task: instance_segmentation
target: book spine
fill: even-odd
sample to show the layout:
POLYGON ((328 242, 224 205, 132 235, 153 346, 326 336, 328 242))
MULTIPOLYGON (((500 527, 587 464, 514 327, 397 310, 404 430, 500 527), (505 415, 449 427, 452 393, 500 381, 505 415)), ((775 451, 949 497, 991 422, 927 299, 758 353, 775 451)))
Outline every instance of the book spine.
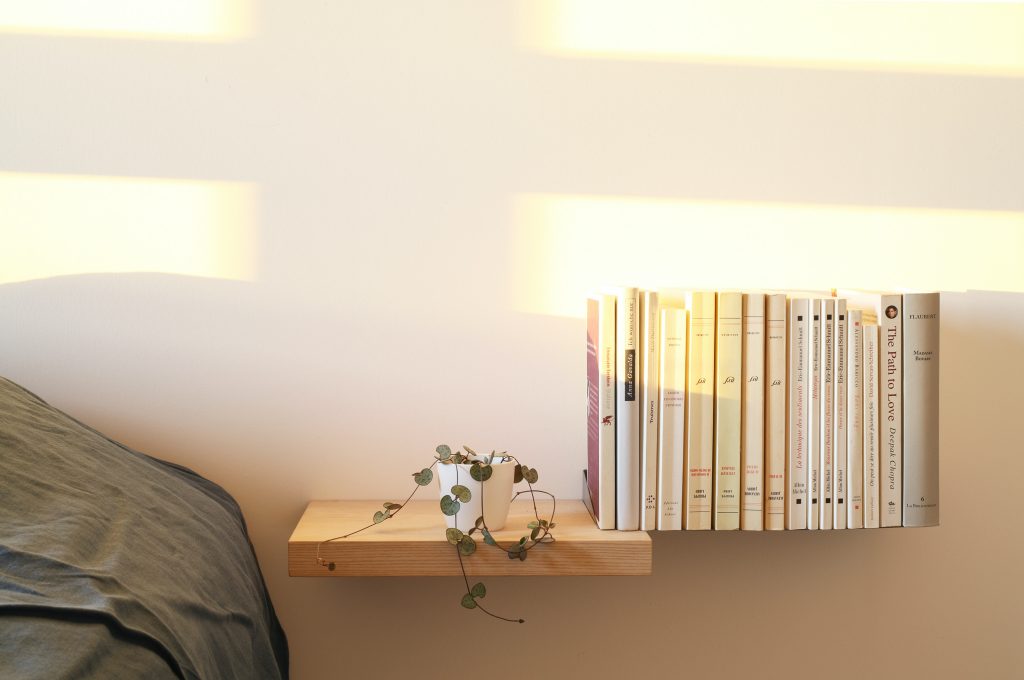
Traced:
POLYGON ((849 310, 847 320, 849 332, 848 349, 847 394, 848 417, 847 422, 847 491, 846 528, 853 529, 863 528, 863 370, 863 333, 862 312, 858 310, 849 310))
POLYGON ((880 385, 881 416, 882 424, 880 433, 882 453, 882 471, 880 523, 882 527, 902 527, 902 480, 904 427, 903 422, 903 356, 902 295, 881 295, 879 316, 881 380, 880 385))
POLYGON ((659 389, 659 430, 658 481, 657 498, 659 509, 657 520, 657 530, 682 530, 683 508, 683 481, 685 438, 685 413, 687 338, 686 309, 664 308, 660 313, 661 333, 659 389))
POLYGON ((937 526, 939 522, 939 409, 940 333, 940 299, 938 293, 907 294, 903 297, 903 525, 908 527, 937 526))
POLYGON ((812 298, 810 313, 811 322, 810 335, 810 370, 809 385, 810 401, 807 434, 809 449, 807 461, 808 484, 807 529, 819 529, 819 505, 821 501, 820 476, 821 446, 821 368, 822 314, 823 300, 812 298))
POLYGON ((743 297, 741 293, 720 293, 717 300, 715 364, 714 498, 713 525, 716 530, 739 530, 741 489, 740 470, 743 326, 743 297))
POLYGON ((835 377, 835 394, 833 476, 833 496, 832 500, 833 528, 838 529, 845 528, 846 524, 845 499, 846 500, 848 427, 848 373, 849 369, 848 352, 848 304, 846 299, 837 299, 836 304, 836 317, 834 362, 836 370, 835 377))
POLYGON ((765 431, 765 294, 744 294, 742 298, 743 306, 743 320, 741 436, 741 506, 740 527, 744 530, 760 531, 764 529, 764 453, 765 431))
POLYGON ((715 396, 714 388, 715 348, 715 292, 695 292, 690 297, 690 317, 688 337, 686 420, 686 442, 684 527, 688 530, 711 530, 712 508, 713 436, 715 396))
POLYGON ((786 449, 786 407, 787 385, 786 365, 787 333, 786 298, 784 294, 773 294, 766 297, 766 342, 765 387, 765 466, 764 485, 765 511, 764 524, 766 530, 781 530, 785 528, 786 449))
POLYGON ((638 361, 640 296, 637 288, 626 288, 620 292, 617 303, 616 337, 617 353, 616 369, 617 377, 616 483, 616 528, 620 530, 638 530, 640 523, 640 445, 641 437, 640 400, 638 392, 638 361))
POLYGON ((879 326, 866 324, 863 328, 864 345, 863 360, 864 389, 863 394, 863 455, 864 459, 863 492, 864 499, 863 508, 864 528, 879 528, 879 522, 879 394, 879 326))
POLYGON ((657 497, 658 487, 657 483, 659 444, 659 364, 660 342, 659 334, 660 316, 658 296, 656 292, 645 291, 641 299, 643 334, 643 341, 641 365, 642 385, 642 414, 643 420, 641 458, 641 498, 643 504, 640 529, 648 531, 657 529, 658 502, 657 497))
POLYGON ((834 367, 835 299, 823 300, 822 321, 823 336, 820 349, 822 354, 821 389, 821 422, 820 435, 821 445, 819 507, 819 528, 823 530, 833 529, 832 503, 833 495, 834 444, 834 416, 835 412, 834 367))
POLYGON ((786 500, 785 523, 786 529, 807 529, 807 457, 808 453, 807 430, 807 413, 809 406, 808 384, 809 380, 810 322, 808 317, 809 301, 803 298, 790 300, 788 305, 789 347, 787 355, 787 375, 789 379, 787 399, 788 427, 786 461, 786 500))
POLYGON ((588 299, 587 367, 588 377, 588 485, 592 506, 600 529, 615 529, 615 465, 616 427, 615 420, 616 398, 615 371, 615 320, 616 298, 610 294, 588 299))

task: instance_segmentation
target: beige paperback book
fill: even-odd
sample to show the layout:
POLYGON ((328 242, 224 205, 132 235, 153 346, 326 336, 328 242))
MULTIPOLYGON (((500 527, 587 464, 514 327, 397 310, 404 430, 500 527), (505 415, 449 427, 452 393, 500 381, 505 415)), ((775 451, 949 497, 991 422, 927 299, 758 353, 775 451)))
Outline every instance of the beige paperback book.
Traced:
POLYGON ((940 293, 908 294, 903 295, 903 419, 904 429, 903 452, 903 525, 910 527, 937 526, 939 522, 939 350, 940 293))
POLYGON ((807 438, 807 425, 809 404, 810 352, 810 301, 805 298, 795 298, 788 301, 789 345, 787 355, 787 372, 789 383, 787 399, 788 427, 786 461, 786 493, 785 526, 787 530, 807 529, 807 458, 809 450, 807 438))
POLYGON ((713 527, 717 530, 739 530, 741 489, 740 470, 742 379, 743 321, 743 293, 724 292, 718 294, 716 312, 715 382, 714 481, 713 527))
POLYGON ((657 530, 680 530, 683 526, 683 482, 685 439, 685 417, 687 338, 687 313, 685 309, 673 308, 661 308, 661 333, 659 389, 659 428, 658 483, 657 500, 659 508, 657 530))
POLYGON ((835 395, 834 384, 834 360, 835 300, 826 298, 823 302, 822 317, 822 342, 820 346, 821 360, 821 427, 819 432, 820 440, 819 499, 819 528, 823 530, 833 529, 832 504, 833 491, 835 395))
POLYGON ((835 392, 833 478, 833 489, 831 511, 833 515, 833 529, 841 529, 846 527, 846 503, 848 424, 849 413, 848 404, 848 373, 849 369, 848 352, 849 335, 848 330, 848 302, 844 297, 836 300, 835 348, 834 354, 835 369, 835 392))
POLYGON ((810 371, 808 388, 810 395, 807 435, 809 450, 807 458, 808 490, 807 529, 819 529, 820 477, 821 443, 820 429, 822 421, 821 416, 821 367, 822 309, 824 300, 813 298, 810 302, 810 348, 809 355, 810 371))
POLYGON ((766 530, 781 530, 785 528, 786 478, 786 416, 787 382, 786 367, 787 355, 787 302, 785 294, 769 294, 766 299, 766 351, 765 374, 765 457, 764 494, 765 512, 764 525, 766 530))
POLYGON ((765 431, 765 295, 761 293, 743 294, 743 323, 741 437, 741 507, 740 526, 742 530, 758 531, 764 529, 764 453, 765 431))
POLYGON ((848 410, 847 427, 847 461, 846 528, 853 529, 863 528, 863 335, 862 312, 857 309, 849 309, 847 318, 849 335, 847 346, 848 359, 847 382, 847 406, 848 410))
POLYGON ((873 324, 863 326, 864 350, 863 372, 864 376, 863 409, 863 455, 864 459, 863 492, 864 501, 863 508, 864 528, 879 528, 879 393, 878 389, 879 381, 879 327, 873 324))
POLYGON ((657 485, 659 447, 659 391, 660 313, 658 293, 645 290, 641 295, 642 342, 640 366, 641 380, 642 413, 643 423, 641 429, 641 493, 642 511, 640 517, 640 529, 645 531, 656 530, 658 510, 657 485))
POLYGON ((686 443, 684 483, 684 528, 688 530, 708 530, 712 528, 712 505, 714 456, 715 364, 715 339, 716 296, 714 292, 692 292, 687 295, 687 304, 690 314, 687 344, 687 388, 685 437, 686 443))

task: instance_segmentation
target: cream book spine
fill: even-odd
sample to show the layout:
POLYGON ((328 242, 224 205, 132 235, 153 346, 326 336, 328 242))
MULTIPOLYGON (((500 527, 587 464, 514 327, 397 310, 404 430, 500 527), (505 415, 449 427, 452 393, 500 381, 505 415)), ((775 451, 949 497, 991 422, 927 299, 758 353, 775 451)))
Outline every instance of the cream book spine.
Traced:
POLYGON ((742 530, 759 531, 764 529, 764 453, 765 431, 765 295, 761 293, 743 294, 743 320, 741 431, 741 507, 740 526, 742 530))
POLYGON ((879 522, 879 389, 879 327, 873 324, 863 326, 864 348, 863 371, 864 375, 863 414, 863 443, 864 457, 863 506, 864 528, 879 528, 879 522))
POLYGON ((822 316, 821 371, 821 409, 820 448, 821 452, 819 482, 819 528, 823 530, 833 529, 832 505, 833 489, 835 393, 834 384, 834 359, 835 299, 825 299, 823 303, 822 316))
POLYGON ((716 312, 715 383, 714 480, 713 528, 717 530, 738 530, 740 525, 740 509, 741 487, 740 470, 742 379, 743 323, 743 294, 736 292, 718 293, 716 312))
POLYGON ((846 522, 845 506, 847 474, 847 467, 848 391, 847 387, 849 366, 848 359, 848 301, 844 298, 836 299, 836 316, 834 361, 836 370, 835 377, 835 411, 834 420, 833 491, 831 509, 833 516, 833 528, 838 529, 845 528, 846 522))
POLYGON ((638 530, 640 525, 640 452, 641 434, 640 397, 638 387, 638 366, 640 319, 640 296, 637 288, 624 288, 618 293, 616 329, 617 358, 616 362, 617 384, 616 476, 616 528, 620 530, 638 530))
POLYGON ((904 426, 903 419, 903 359, 902 296, 897 294, 883 294, 880 299, 878 320, 879 324, 882 374, 880 387, 882 415, 881 441, 882 473, 880 522, 882 527, 902 527, 902 482, 904 426))
POLYGON ((863 528, 863 341, 863 326, 861 309, 848 309, 847 319, 849 338, 847 344, 848 359, 847 382, 847 405, 848 409, 847 428, 846 528, 853 529, 863 528))
POLYGON ((821 315, 823 300, 813 298, 810 302, 810 350, 809 355, 810 371, 808 388, 810 399, 807 434, 809 449, 807 460, 808 483, 807 528, 815 530, 819 528, 819 505, 821 501, 820 479, 821 441, 820 433, 821 423, 821 354, 820 350, 822 324, 821 315))
POLYGON ((642 508, 640 529, 646 531, 657 529, 658 503, 657 497, 658 487, 657 481, 659 446, 659 365, 660 342, 659 334, 660 318, 658 293, 651 291, 643 291, 641 301, 643 343, 641 363, 642 428, 641 465, 641 492, 642 508))
POLYGON ((687 305, 690 314, 687 345, 687 388, 685 437, 686 441, 684 485, 684 528, 688 530, 708 530, 712 528, 712 507, 714 452, 713 448, 715 392, 715 329, 716 301, 714 292, 694 292, 687 295, 687 305))
POLYGON ((769 294, 766 299, 765 417, 765 460, 764 493, 765 512, 764 523, 766 530, 783 530, 785 526, 786 480, 786 404, 788 384, 786 359, 787 343, 787 303, 785 294, 769 294))
POLYGON ((788 427, 786 461, 786 499, 785 526, 787 530, 807 529, 807 457, 808 453, 807 430, 807 414, 809 406, 808 385, 809 381, 810 323, 809 317, 810 304, 807 298, 799 298, 788 301, 789 346, 787 356, 787 374, 789 381, 787 396, 788 427))
POLYGON ((658 480, 657 499, 658 505, 657 530, 682 530, 683 510, 683 481, 685 438, 686 361, 687 357, 687 313, 685 309, 671 308, 662 308, 660 312, 661 344, 659 351, 659 429, 658 480))
POLYGON ((903 452, 903 525, 909 527, 935 526, 939 525, 939 386, 940 364, 940 297, 937 292, 903 295, 903 419, 904 429, 903 452))
POLYGON ((616 362, 615 341, 616 296, 609 294, 596 294, 588 298, 587 364, 588 378, 588 487, 592 507, 600 529, 614 529, 616 516, 615 506, 616 402, 615 366, 616 362))

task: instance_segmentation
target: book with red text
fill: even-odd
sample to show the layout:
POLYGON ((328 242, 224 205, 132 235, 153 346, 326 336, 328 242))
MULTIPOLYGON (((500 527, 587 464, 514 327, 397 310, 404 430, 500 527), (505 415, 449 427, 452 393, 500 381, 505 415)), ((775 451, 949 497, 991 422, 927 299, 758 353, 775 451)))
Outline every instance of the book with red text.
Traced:
POLYGON ((880 444, 879 439, 879 328, 876 324, 863 325, 864 350, 863 377, 863 450, 864 464, 863 487, 863 508, 864 528, 878 528, 880 523, 879 510, 879 490, 880 486, 879 467, 880 444))
POLYGON ((687 335, 687 313, 685 309, 663 307, 660 312, 661 333, 659 389, 659 431, 658 482, 657 499, 659 510, 657 520, 657 530, 682 530, 683 510, 683 481, 685 442, 685 418, 687 335))
POLYGON ((810 344, 809 361, 810 367, 808 388, 810 401, 808 415, 807 437, 809 449, 807 461, 808 486, 807 529, 819 529, 819 505, 821 501, 820 478, 821 446, 821 373, 822 311, 824 299, 810 299, 810 344))
POLYGON ((742 364, 741 444, 740 448, 741 460, 741 507, 740 526, 742 530, 760 531, 764 529, 764 470, 765 416, 765 293, 749 293, 743 295, 742 364))
POLYGON ((834 364, 835 300, 826 298, 823 302, 822 317, 822 342, 820 347, 821 359, 821 407, 819 492, 819 528, 823 530, 833 529, 832 503, 833 495, 835 391, 834 386, 835 368, 834 364))
POLYGON ((846 528, 854 529, 863 528, 863 472, 864 468, 863 445, 863 340, 862 310, 849 308, 847 321, 848 327, 847 356, 847 406, 848 410, 847 427, 846 528))
POLYGON ((810 301, 805 298, 795 298, 788 301, 789 346, 787 356, 787 374, 789 382, 787 397, 788 424, 787 429, 785 527, 790 530, 807 528, 807 488, 808 484, 807 459, 809 450, 807 438, 810 370, 810 301))
POLYGON ((717 530, 739 530, 740 518, 740 471, 743 328, 743 294, 736 292, 722 292, 717 295, 716 317, 714 449, 714 480, 713 527, 717 530))
POLYGON ((835 349, 834 353, 835 375, 835 405, 833 446, 833 485, 831 507, 833 518, 833 528, 840 529, 846 527, 846 494, 847 472, 848 424, 849 413, 848 404, 848 344, 849 340, 848 327, 848 300, 844 298, 836 299, 835 349))
POLYGON ((715 361, 715 336, 716 294, 712 292, 692 292, 687 295, 687 306, 690 314, 687 344, 687 381, 685 438, 686 442, 684 479, 684 528, 688 530, 707 530, 712 528, 712 505, 714 457, 715 361))
POLYGON ((787 302, 785 294, 771 294, 766 296, 765 348, 765 409, 764 502, 765 506, 764 529, 769 530, 781 530, 785 528, 786 478, 786 405, 788 384, 786 368, 787 364, 787 302))

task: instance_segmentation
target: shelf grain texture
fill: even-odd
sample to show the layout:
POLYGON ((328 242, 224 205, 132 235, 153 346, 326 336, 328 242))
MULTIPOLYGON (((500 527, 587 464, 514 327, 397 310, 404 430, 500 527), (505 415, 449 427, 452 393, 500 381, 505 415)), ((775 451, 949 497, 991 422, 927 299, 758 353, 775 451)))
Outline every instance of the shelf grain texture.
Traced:
MULTIPOLYGON (((383 503, 376 501, 311 501, 288 542, 289 576, 461 576, 456 549, 446 541, 444 518, 436 501, 411 501, 393 518, 353 536, 321 546, 321 557, 336 564, 334 571, 316 564, 317 542, 353 531, 367 524, 383 503)), ((603 531, 597 528, 583 503, 578 500, 559 500, 553 533, 557 541, 530 549, 526 561, 510 560, 505 552, 478 539, 478 551, 463 560, 467 574, 475 576, 646 575, 651 574, 652 544, 647 532, 603 531)), ((505 529, 492 533, 500 545, 512 545, 529 532, 526 526, 534 518, 529 500, 514 501, 505 529)), ((550 502, 539 504, 541 517, 546 518, 550 512, 550 502)))

